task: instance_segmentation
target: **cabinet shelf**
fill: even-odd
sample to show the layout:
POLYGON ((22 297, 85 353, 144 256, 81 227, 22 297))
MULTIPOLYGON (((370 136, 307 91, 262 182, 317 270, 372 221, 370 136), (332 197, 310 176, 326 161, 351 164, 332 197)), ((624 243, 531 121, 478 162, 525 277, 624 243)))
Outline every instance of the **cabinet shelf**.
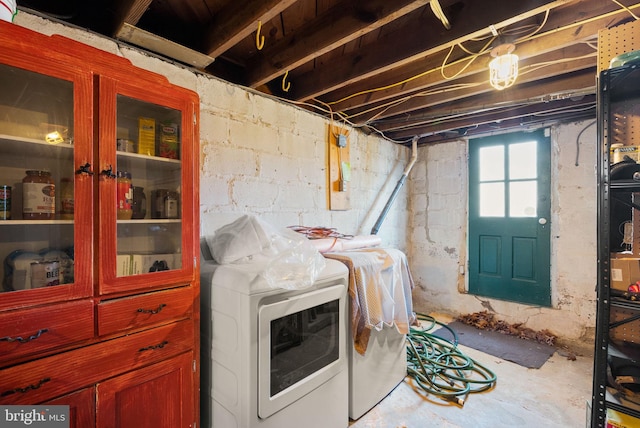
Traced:
POLYGON ((75 222, 72 220, 4 220, 0 222, 0 227, 15 226, 20 226, 43 225, 49 226, 58 225, 68 225, 72 226, 75 222))
POLYGON ((5 155, 20 153, 25 157, 42 157, 57 158, 63 160, 73 160, 74 145, 65 142, 57 144, 51 144, 41 140, 30 138, 17 137, 4 134, 0 134, 0 154, 5 155))
POLYGON ((171 165, 178 169, 181 165, 181 161, 177 159, 173 159, 156 156, 152 156, 140 154, 117 151, 117 158, 119 162, 129 162, 138 169, 148 169, 148 168, 171 165))
POLYGON ((132 219, 128 220, 117 220, 117 224, 139 225, 168 224, 177 224, 181 223, 181 219, 132 219))
POLYGON ((614 191, 639 192, 640 192, 640 182, 633 180, 615 180, 610 183, 610 189, 614 191))
POLYGON ((611 301, 611 306, 640 312, 640 301, 631 301, 623 299, 617 298, 612 298, 611 301))
POLYGON ((636 418, 640 418, 640 406, 635 405, 631 404, 623 404, 619 401, 615 400, 613 396, 608 393, 606 403, 607 403, 607 407, 611 409, 622 413, 627 414, 636 418))

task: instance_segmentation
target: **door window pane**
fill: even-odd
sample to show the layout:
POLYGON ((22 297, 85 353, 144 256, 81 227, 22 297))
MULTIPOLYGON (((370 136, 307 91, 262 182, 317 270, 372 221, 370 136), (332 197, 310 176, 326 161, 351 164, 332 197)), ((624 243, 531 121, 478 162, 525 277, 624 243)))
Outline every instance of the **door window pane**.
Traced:
POLYGON ((481 183, 479 188, 480 196, 480 217, 504 217, 505 209, 504 184, 505 183, 500 182, 496 183, 481 183))
POLYGON ((504 146, 493 146, 491 147, 484 147, 479 150, 479 178, 481 182, 499 180, 503 180, 505 175, 504 170, 504 146))
POLYGON ((513 144, 509 146, 509 176, 511 180, 524 179, 533 179, 537 177, 537 146, 536 141, 531 141, 529 142, 513 144))
POLYGON ((537 182, 533 180, 531 181, 527 181, 511 182, 509 186, 509 192, 510 196, 509 205, 509 213, 510 217, 537 217, 537 182))

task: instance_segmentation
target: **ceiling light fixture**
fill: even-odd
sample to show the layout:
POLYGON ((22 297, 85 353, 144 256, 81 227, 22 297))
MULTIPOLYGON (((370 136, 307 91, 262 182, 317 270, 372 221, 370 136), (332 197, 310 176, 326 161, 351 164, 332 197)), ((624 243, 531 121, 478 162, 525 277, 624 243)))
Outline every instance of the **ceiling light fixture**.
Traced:
POLYGON ((489 63, 490 75, 490 83, 495 89, 502 90, 511 86, 514 84, 518 75, 518 56, 512 53, 515 49, 515 45, 510 43, 505 43, 499 45, 491 50, 490 55, 495 58, 489 63))

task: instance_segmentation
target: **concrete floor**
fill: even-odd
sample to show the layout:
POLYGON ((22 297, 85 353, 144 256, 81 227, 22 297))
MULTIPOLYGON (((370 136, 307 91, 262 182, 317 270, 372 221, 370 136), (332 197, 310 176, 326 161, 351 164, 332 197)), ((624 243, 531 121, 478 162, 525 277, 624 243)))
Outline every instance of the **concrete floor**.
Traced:
POLYGON ((587 404, 591 398, 593 359, 587 346, 579 352, 575 362, 556 352, 540 369, 529 369, 467 347, 459 346, 460 350, 496 373, 497 381, 495 388, 481 393, 470 394, 462 408, 432 396, 428 396, 408 377, 374 408, 357 420, 350 423, 350 428, 499 428, 505 427, 516 428, 583 428, 587 426, 587 404))

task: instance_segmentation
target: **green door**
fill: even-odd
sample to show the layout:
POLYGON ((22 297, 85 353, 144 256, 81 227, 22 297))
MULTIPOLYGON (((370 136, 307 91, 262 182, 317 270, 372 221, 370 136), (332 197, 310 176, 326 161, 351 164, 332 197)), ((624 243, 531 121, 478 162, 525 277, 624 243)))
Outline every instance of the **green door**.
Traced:
POLYGON ((469 293, 478 295, 528 304, 551 306, 550 272, 550 141, 548 128, 534 132, 507 134, 470 140, 469 147, 469 293))

